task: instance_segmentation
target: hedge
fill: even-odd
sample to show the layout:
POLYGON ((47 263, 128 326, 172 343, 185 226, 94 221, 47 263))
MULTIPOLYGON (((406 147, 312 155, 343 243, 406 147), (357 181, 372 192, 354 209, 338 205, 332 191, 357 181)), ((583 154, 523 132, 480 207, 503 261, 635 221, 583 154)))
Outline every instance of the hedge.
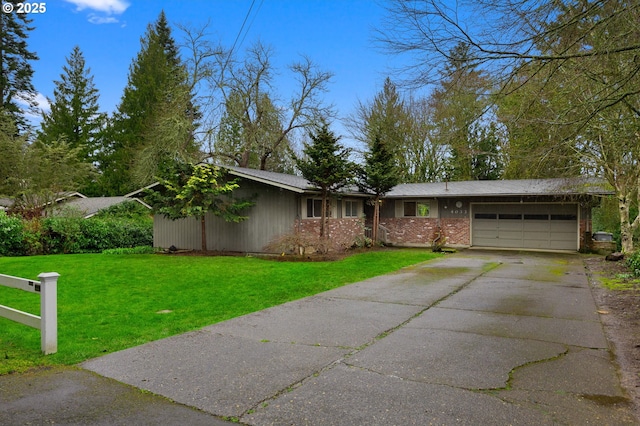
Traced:
POLYGON ((4 211, 0 211, 0 256, 9 256, 43 254, 49 254, 101 252, 106 249, 129 248, 153 245, 153 227, 152 222, 149 218, 95 217, 87 219, 75 217, 60 217, 40 218, 27 221, 18 217, 8 216, 4 211))

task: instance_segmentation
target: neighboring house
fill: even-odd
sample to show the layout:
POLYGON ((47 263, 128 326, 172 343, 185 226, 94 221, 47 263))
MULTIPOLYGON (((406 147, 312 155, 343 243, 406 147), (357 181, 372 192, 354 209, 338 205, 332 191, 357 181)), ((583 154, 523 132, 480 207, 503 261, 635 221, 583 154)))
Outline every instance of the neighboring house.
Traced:
MULTIPOLYGON (((64 214, 66 209, 71 209, 75 212, 79 212, 84 218, 90 218, 99 212, 99 211, 118 204, 129 201, 137 202, 151 210, 151 207, 139 199, 127 196, 111 197, 88 197, 78 192, 66 192, 57 196, 54 201, 43 205, 42 210, 46 207, 53 216, 64 214)), ((13 205, 13 199, 8 199, 0 198, 0 210, 10 210, 13 205)))
MULTIPOLYGON (((536 180, 477 181, 415 184, 400 184, 387 194, 382 203, 379 235, 384 243, 400 246, 431 246, 436 239, 452 247, 486 247, 532 249, 578 250, 587 246, 586 235, 591 233, 591 210, 599 196, 613 194, 598 181, 579 179, 540 179, 536 180)), ((208 250, 251 252, 263 252, 268 244, 286 233, 317 234, 319 229, 320 205, 319 192, 304 178, 285 174, 235 167, 226 167, 232 177, 238 177, 240 186, 233 194, 239 198, 254 197, 255 205, 246 213, 249 219, 239 223, 229 223, 210 214, 206 218, 208 250)), ((354 240, 365 235, 365 224, 370 222, 367 195, 354 189, 342 191, 331 199, 328 233, 332 240, 354 240)), ((200 220, 193 218, 172 221, 157 214, 154 218, 154 246, 162 248, 200 249, 200 220)))
POLYGON ((97 214, 101 210, 129 201, 137 202, 151 210, 151 206, 138 199, 125 196, 105 197, 83 197, 67 199, 58 203, 57 210, 69 208, 79 212, 83 215, 84 218, 89 218, 97 214))

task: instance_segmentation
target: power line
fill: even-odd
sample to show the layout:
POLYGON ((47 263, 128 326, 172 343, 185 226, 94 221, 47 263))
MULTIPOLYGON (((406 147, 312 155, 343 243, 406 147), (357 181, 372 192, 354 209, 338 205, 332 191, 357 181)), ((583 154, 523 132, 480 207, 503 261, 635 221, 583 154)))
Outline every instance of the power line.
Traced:
MULTIPOLYGON (((240 29, 236 37, 226 60, 223 66, 222 71, 223 73, 228 64, 241 36, 253 8, 255 4, 255 0, 252 0, 250 7, 246 14, 240 29)), ((244 35, 240 44, 241 45, 244 41, 253 22, 257 13, 262 6, 263 0, 261 0, 260 4, 257 11, 254 17, 244 33, 244 35)))

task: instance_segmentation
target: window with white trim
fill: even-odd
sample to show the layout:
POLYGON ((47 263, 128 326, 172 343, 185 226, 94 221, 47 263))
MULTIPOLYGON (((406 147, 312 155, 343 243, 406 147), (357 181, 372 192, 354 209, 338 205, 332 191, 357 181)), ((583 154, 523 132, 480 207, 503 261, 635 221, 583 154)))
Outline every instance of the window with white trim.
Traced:
POLYGON ((344 208, 344 217, 358 217, 359 213, 358 209, 359 201, 351 200, 345 200, 344 202, 343 200, 344 208))
POLYGON ((322 218, 322 200, 320 199, 307 198, 307 202, 306 215, 307 218, 322 218))

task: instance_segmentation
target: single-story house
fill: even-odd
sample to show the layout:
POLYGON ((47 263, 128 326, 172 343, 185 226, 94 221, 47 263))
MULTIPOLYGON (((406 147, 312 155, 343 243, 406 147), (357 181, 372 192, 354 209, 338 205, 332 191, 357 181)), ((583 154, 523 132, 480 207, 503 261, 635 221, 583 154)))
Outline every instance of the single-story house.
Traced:
MULTIPOLYGON (((238 178, 240 187, 233 191, 234 197, 241 198, 251 198, 256 204, 246 212, 248 219, 238 223, 231 223, 207 213, 205 221, 208 250, 240 252, 262 252, 267 251, 266 247, 283 235, 319 233, 321 206, 320 192, 301 177, 287 174, 251 169, 225 166, 232 178, 238 178)), ((368 196, 354 188, 343 192, 331 200, 328 230, 334 241, 338 240, 351 242, 359 236, 364 237, 364 203, 368 196)), ((160 248, 201 249, 201 233, 200 220, 196 218, 189 218, 172 221, 161 215, 154 215, 154 246, 160 248)), ((127 195, 134 196, 145 189, 127 195)))
MULTIPOLYGON (((437 240, 453 247, 481 247, 565 250, 576 251, 588 246, 586 236, 591 234, 591 210, 600 196, 612 194, 600 181, 581 179, 537 179, 531 180, 475 181, 409 184, 398 185, 381 200, 379 236, 384 243, 399 246, 430 246, 437 240)), ((229 223, 211 214, 205 216, 208 250, 248 252, 265 252, 273 241, 287 234, 309 235, 318 233, 321 201, 318 190, 302 177, 273 172, 226 166, 232 178, 238 178, 239 186, 233 194, 240 198, 253 197, 255 204, 247 213, 248 220, 238 223, 229 223)), ((331 199, 328 231, 332 242, 345 243, 365 236, 367 227, 371 222, 371 207, 366 202, 369 196, 352 187, 339 193, 331 199)), ((201 223, 195 217, 173 221, 157 214, 154 218, 154 246, 161 248, 201 249, 201 223)))

